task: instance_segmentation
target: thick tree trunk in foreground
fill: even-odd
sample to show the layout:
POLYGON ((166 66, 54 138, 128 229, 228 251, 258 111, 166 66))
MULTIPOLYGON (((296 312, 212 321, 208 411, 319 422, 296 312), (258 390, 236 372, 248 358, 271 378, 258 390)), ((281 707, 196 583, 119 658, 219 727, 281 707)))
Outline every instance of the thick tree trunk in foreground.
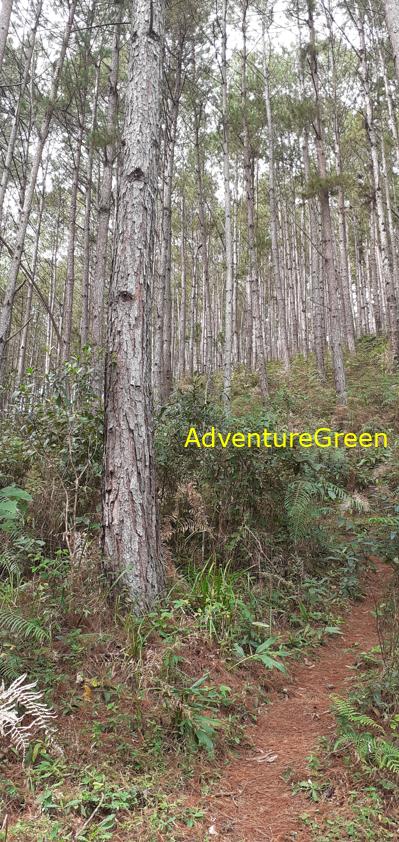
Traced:
POLYGON ((105 470, 103 496, 103 546, 107 571, 118 585, 126 590, 138 613, 145 611, 163 590, 164 578, 161 556, 153 448, 151 382, 151 350, 150 335, 153 270, 154 222, 160 118, 164 0, 134 0, 130 66, 126 98, 126 112, 118 202, 115 247, 109 306, 109 342, 107 352, 105 409, 105 470))

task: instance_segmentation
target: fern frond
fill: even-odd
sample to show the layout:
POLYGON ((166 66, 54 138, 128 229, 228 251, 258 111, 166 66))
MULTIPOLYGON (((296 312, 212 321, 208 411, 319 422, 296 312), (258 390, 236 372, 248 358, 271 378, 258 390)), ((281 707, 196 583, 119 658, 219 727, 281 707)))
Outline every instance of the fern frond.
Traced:
POLYGON ((399 774, 399 749, 387 740, 378 740, 376 748, 376 758, 381 769, 386 769, 395 774, 399 774))
POLYGON ((320 484, 309 480, 297 480, 289 484, 285 499, 285 504, 290 530, 295 540, 299 539, 305 535, 307 531, 312 503, 312 499, 318 494, 320 484))
POLYGON ((19 565, 14 553, 7 550, 0 553, 0 577, 3 577, 5 573, 7 579, 13 580, 18 583, 21 573, 19 565))
POLYGON ((21 673, 22 661, 20 657, 14 653, 6 652, 0 652, 0 678, 9 683, 15 680, 21 673))
POLYGON ((42 731, 49 739, 54 735, 54 729, 50 726, 56 714, 41 701, 43 694, 35 690, 36 682, 25 684, 26 674, 17 678, 7 689, 3 682, 0 686, 0 737, 6 738, 10 742, 24 755, 35 732, 42 731))
POLYGON ((0 627, 15 635, 22 637, 29 638, 41 643, 49 639, 49 632, 41 626, 36 620, 27 620, 14 610, 10 608, 0 608, 0 627))
POLYGON ((342 722, 342 724, 349 722, 358 726, 358 727, 372 729, 383 733, 383 728, 370 717, 359 712, 349 700, 334 696, 332 698, 335 714, 342 722))
POLYGON ((384 732, 383 728, 369 716, 360 713, 350 701, 334 696, 333 701, 335 714, 340 724, 342 733, 334 744, 334 749, 338 750, 344 746, 351 746, 359 759, 375 765, 380 769, 385 769, 394 774, 399 774, 399 748, 382 736, 384 732), (369 728, 379 733, 376 735, 359 729, 369 728))

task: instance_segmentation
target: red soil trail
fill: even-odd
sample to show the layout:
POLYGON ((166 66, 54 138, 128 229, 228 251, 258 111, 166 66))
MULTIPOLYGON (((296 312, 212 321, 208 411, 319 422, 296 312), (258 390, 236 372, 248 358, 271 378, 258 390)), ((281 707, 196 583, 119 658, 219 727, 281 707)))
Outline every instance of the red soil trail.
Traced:
POLYGON ((378 563, 376 572, 368 574, 365 584, 367 595, 363 601, 352 605, 342 628, 343 635, 328 642, 311 660, 293 667, 285 687, 286 693, 274 692, 266 709, 256 724, 248 730, 247 737, 253 748, 234 760, 226 769, 217 789, 208 802, 207 825, 212 828, 210 837, 228 842, 310 842, 313 836, 298 818, 303 812, 311 815, 318 810, 333 817, 338 805, 339 793, 333 793, 330 800, 314 804, 303 794, 293 797, 291 785, 284 780, 283 773, 291 769, 293 781, 309 778, 305 759, 316 750, 319 737, 334 735, 335 722, 329 711, 332 693, 344 694, 348 692, 356 656, 351 648, 355 645, 358 652, 366 651, 378 644, 377 624, 373 612, 388 586, 393 572, 386 566, 378 563))

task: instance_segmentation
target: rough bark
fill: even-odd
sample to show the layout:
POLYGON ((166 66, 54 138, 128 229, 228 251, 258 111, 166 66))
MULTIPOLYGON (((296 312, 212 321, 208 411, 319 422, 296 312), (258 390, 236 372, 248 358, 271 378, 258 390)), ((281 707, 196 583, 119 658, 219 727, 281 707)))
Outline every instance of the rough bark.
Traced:
POLYGON ((105 469, 103 495, 103 545, 106 569, 115 582, 127 592, 138 614, 148 609, 163 589, 164 575, 160 546, 159 523, 153 445, 151 383, 151 293, 153 282, 154 219, 157 179, 162 67, 162 48, 165 0, 133 0, 133 26, 119 186, 114 259, 111 281, 109 312, 109 333, 106 368, 105 427, 105 469))

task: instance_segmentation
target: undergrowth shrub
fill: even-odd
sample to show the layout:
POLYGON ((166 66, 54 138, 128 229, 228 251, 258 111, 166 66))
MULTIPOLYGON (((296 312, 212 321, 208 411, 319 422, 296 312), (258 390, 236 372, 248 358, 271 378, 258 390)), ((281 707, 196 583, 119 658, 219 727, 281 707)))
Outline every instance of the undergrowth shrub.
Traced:
POLYGON ((224 433, 238 430, 245 434, 265 429, 283 431, 285 427, 279 414, 272 408, 267 411, 256 405, 252 411, 237 417, 225 414, 221 406, 206 401, 201 386, 196 384, 191 388, 176 393, 168 406, 164 408, 158 421, 156 436, 156 450, 164 518, 166 523, 165 532, 174 557, 182 562, 191 557, 203 565, 207 558, 213 557, 220 563, 231 563, 239 567, 255 566, 259 571, 269 567, 276 556, 276 548, 295 546, 308 560, 331 551, 331 536, 325 528, 326 518, 338 503, 347 503, 349 507, 361 507, 345 488, 350 472, 347 455, 343 450, 294 449, 216 447, 212 448, 184 447, 190 428, 195 427, 200 437, 213 426, 224 433))
POLYGON ((9 417, 0 429, 0 476, 22 484, 32 496, 30 518, 36 533, 46 544, 47 549, 51 553, 83 525, 95 521, 99 495, 102 460, 102 436, 103 420, 101 403, 92 386, 93 378, 90 355, 86 353, 67 362, 61 371, 50 375, 45 379, 39 394, 34 380, 28 380, 14 396, 9 412, 9 417), (9 429, 18 416, 18 436, 12 436, 9 429))

